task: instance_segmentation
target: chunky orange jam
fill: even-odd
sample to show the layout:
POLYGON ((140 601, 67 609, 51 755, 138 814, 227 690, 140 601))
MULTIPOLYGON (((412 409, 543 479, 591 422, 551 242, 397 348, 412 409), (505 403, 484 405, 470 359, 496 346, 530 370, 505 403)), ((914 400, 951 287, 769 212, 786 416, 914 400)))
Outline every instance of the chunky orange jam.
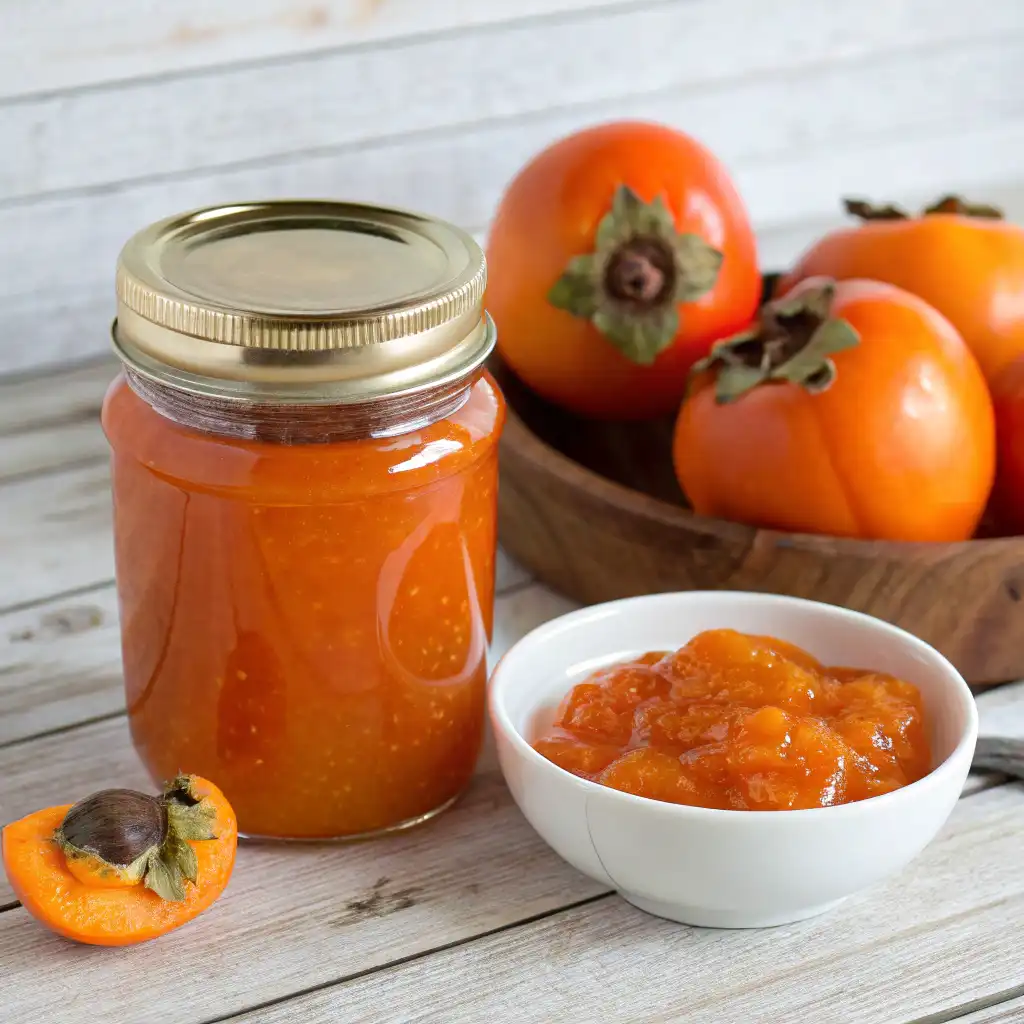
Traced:
POLYGON ((127 702, 133 740, 148 770, 160 780, 183 770, 215 780, 234 806, 243 833, 282 837, 350 836, 393 827, 434 811, 455 797, 470 779, 481 743, 486 679, 485 653, 492 617, 495 544, 496 444, 503 416, 502 398, 486 376, 473 385, 465 405, 441 421, 392 438, 281 445, 190 430, 159 414, 119 379, 107 395, 103 422, 113 450, 116 551, 127 702))
POLYGON ((897 789, 926 775, 932 765, 919 692, 912 684, 866 669, 825 667, 800 648, 771 637, 745 635, 729 629, 703 632, 675 653, 655 653, 601 670, 573 688, 561 706, 554 727, 533 747, 563 769, 607 786, 652 799, 720 809, 779 810, 828 806, 856 801, 897 789))

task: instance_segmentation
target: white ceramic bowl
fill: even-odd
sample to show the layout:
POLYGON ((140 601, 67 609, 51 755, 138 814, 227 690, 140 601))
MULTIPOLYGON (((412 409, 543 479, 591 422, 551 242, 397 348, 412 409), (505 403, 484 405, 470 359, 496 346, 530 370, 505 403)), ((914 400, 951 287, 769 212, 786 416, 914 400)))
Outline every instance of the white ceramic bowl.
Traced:
POLYGON ((686 924, 716 927, 757 927, 777 925, 812 916, 905 867, 933 838, 955 806, 970 766, 977 734, 977 711, 969 688, 954 667, 938 652, 906 632, 871 617, 826 604, 766 594, 723 592, 686 592, 646 596, 590 607, 553 620, 530 633, 501 658, 490 683, 489 707, 502 770, 516 802, 530 823, 554 850, 583 873, 611 887, 639 909, 686 924), (701 630, 724 627, 775 636, 801 646, 827 664, 858 666, 891 673, 920 687, 929 721, 935 768, 926 778, 894 792, 860 802, 820 809, 770 812, 719 810, 669 804, 631 795, 578 778, 554 765, 531 748, 537 726, 575 683, 596 668, 651 650, 679 648, 701 630))

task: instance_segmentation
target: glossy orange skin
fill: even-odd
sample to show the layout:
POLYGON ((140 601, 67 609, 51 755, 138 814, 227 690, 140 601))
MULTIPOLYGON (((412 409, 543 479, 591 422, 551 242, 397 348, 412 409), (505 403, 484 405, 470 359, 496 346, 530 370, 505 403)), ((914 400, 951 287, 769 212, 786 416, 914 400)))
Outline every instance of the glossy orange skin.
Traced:
POLYGON ((744 635, 728 629, 700 633, 677 652, 618 665, 599 671, 569 692, 552 730, 533 744, 537 751, 572 774, 633 794, 667 802, 730 810, 788 810, 827 806, 858 801, 898 789, 926 775, 932 764, 919 691, 911 684, 871 670, 824 667, 805 651, 771 637, 744 635))
POLYGON ((193 785, 196 794, 212 803, 216 812, 214 824, 215 839, 191 843, 198 862, 198 883, 185 882, 186 894, 184 902, 167 902, 142 885, 115 887, 84 884, 68 868, 67 861, 52 839, 55 830, 73 805, 49 807, 7 825, 2 832, 3 863, 13 891, 28 912, 52 931, 72 940, 92 945, 125 946, 155 938, 184 925, 212 905, 226 888, 233 869, 237 845, 237 823, 233 809, 219 789, 205 779, 195 778, 193 785))
POLYGON ((689 367, 708 350, 712 341, 741 329, 753 316, 762 291, 754 236, 742 202, 722 164, 701 144, 672 128, 637 122, 622 122, 586 129, 545 149, 520 171, 501 200, 486 246, 489 272, 486 304, 497 325, 499 350, 506 363, 536 392, 559 405, 583 415, 602 418, 637 418, 674 412, 682 396, 689 367), (611 206, 614 193, 624 183, 647 203, 662 195, 675 217, 678 231, 697 233, 726 256, 714 287, 697 301, 680 306, 681 325, 675 341, 648 367, 626 359, 590 322, 550 305, 546 296, 573 256, 593 252, 596 228, 611 206))
MULTIPOLYGON (((948 320, 917 297, 890 285, 867 281, 844 281, 837 284, 833 315, 849 322, 860 335, 859 345, 836 354, 837 379, 829 389, 816 395, 791 382, 762 384, 730 404, 717 404, 711 375, 699 377, 678 418, 672 447, 676 474, 694 510, 700 514, 777 530, 903 541, 956 541, 971 538, 983 513, 995 472, 995 424, 991 398, 976 361, 948 320)), ((822 279, 809 279, 793 288, 791 296, 821 285, 822 279)))
POLYGON ((992 393, 996 419, 997 445, 997 471, 991 506, 997 531, 1018 535, 1024 534, 1024 354, 1005 367, 993 382, 992 393))
POLYGON ((233 803, 243 835, 281 838, 351 837, 405 824, 442 807, 462 792, 472 775, 483 738, 487 644, 492 622, 496 536, 497 447, 505 403, 486 375, 472 386, 467 402, 445 419, 398 436, 331 443, 280 444, 207 434, 161 416, 120 378, 106 395, 102 422, 112 447, 115 547, 127 708, 134 747, 154 779, 169 777, 183 764, 216 780, 233 803))
POLYGON ((874 221, 832 232, 813 245, 779 283, 779 295, 806 277, 823 275, 839 279, 867 278, 890 283, 918 295, 948 318, 973 351, 987 379, 992 382, 1003 367, 1024 351, 1024 228, 1007 222, 952 214, 934 214, 903 221, 874 221))

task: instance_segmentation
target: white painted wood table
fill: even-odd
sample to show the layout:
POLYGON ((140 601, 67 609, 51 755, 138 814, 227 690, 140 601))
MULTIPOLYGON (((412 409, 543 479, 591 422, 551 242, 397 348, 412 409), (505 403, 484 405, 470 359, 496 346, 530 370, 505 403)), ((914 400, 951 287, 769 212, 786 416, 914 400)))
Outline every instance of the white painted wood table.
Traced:
MULTIPOLYGON (((351 846, 243 846, 227 894, 211 911, 177 933, 126 951, 75 946, 36 926, 0 880, 0 1020, 5 1024, 211 1024, 215 1022, 580 1022, 675 1021, 825 1024, 1024 1021, 1024 788, 992 776, 972 776, 948 825, 933 845, 899 877, 815 921, 763 931, 725 932, 692 929, 649 918, 561 862, 537 837, 516 810, 488 751, 470 791, 453 810, 421 829, 387 841, 351 846)), ((148 785, 131 749, 123 711, 111 553, 106 449, 96 416, 112 366, 107 361, 52 375, 0 381, 0 823, 111 784, 148 785)), ((570 604, 501 560, 494 654, 570 604)), ((1024 683, 991 691, 979 698, 984 732, 1024 736, 1024 683)))

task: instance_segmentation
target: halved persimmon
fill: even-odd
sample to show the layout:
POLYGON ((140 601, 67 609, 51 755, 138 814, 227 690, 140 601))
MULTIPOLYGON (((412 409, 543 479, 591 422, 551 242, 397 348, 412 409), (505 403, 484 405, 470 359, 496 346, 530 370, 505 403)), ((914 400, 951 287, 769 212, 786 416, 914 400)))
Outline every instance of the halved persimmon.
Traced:
POLYGON ((12 890, 28 912, 51 930, 69 939, 93 945, 120 946, 149 940, 177 928, 207 909, 223 893, 232 872, 237 845, 237 824, 234 811, 219 789, 203 778, 182 775, 173 780, 158 798, 124 789, 103 790, 74 804, 45 808, 6 826, 2 832, 2 858, 12 890))

